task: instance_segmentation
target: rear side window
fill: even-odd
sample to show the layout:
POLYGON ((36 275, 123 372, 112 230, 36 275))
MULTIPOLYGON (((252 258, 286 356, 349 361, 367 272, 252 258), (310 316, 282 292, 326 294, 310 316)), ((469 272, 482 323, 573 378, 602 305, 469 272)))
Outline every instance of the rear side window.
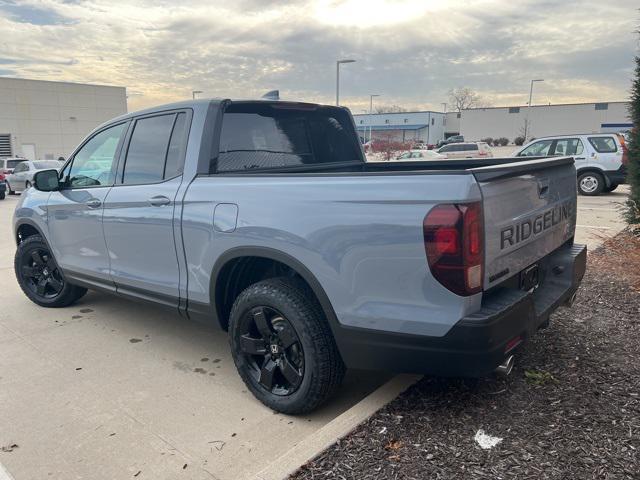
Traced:
POLYGON ((10 169, 14 168, 20 163, 25 160, 6 160, 6 164, 5 168, 10 169))
POLYGON ((328 107, 303 109, 267 104, 232 104, 224 113, 217 164, 210 167, 211 172, 226 172, 288 167, 329 163, 361 161, 360 149, 348 114, 344 110, 328 107))
POLYGON ((612 153, 617 152, 617 147, 615 141, 612 137, 589 137, 588 139, 591 144, 595 150, 599 153, 612 153))
POLYGON ((186 148, 187 134, 187 117, 186 113, 182 112, 177 115, 169 143, 163 179, 172 178, 181 174, 184 166, 184 152, 186 148))
POLYGON ((163 178, 167 153, 176 114, 169 114, 145 118, 137 120, 130 140, 125 162, 123 177, 123 184, 143 184, 160 182, 163 178))

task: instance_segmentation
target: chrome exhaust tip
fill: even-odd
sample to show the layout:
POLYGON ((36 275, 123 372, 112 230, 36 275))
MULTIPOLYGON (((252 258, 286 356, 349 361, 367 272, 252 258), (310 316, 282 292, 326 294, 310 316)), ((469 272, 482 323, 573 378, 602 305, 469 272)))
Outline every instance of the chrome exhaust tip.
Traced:
POLYGON ((514 356, 510 354, 495 370, 496 374, 504 377, 508 376, 512 371, 514 364, 514 356))

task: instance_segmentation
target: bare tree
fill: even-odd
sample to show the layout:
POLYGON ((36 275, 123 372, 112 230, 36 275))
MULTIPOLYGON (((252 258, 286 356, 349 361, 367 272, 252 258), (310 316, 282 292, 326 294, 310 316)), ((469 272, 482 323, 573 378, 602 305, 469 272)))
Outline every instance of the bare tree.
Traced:
POLYGON ((461 87, 459 88, 451 89, 448 91, 450 104, 454 107, 455 111, 459 112, 464 109, 472 108, 480 105, 481 99, 479 95, 468 87, 461 87))
POLYGON ((394 104, 395 105, 384 105, 378 106, 374 109, 376 114, 408 112, 407 108, 399 106, 394 104))

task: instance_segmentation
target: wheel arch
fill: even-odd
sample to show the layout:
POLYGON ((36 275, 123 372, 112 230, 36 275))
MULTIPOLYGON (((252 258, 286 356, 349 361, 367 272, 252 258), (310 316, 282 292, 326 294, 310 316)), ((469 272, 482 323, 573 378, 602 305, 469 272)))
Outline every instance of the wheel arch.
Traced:
POLYGON ((14 238, 16 242, 16 245, 18 245, 25 239, 32 236, 37 235, 41 236, 45 242, 49 246, 48 242, 40 227, 36 223, 31 221, 27 219, 21 219, 16 222, 14 238))
MULTIPOLYGON (((257 262, 262 264, 258 270, 279 265, 287 268, 289 272, 300 277, 306 283, 313 293, 324 313, 335 336, 335 328, 338 324, 337 317, 327 294, 314 274, 302 263, 290 255, 279 250, 266 247, 236 247, 222 254, 215 264, 212 273, 210 287, 210 294, 211 304, 220 325, 224 330, 228 330, 228 314, 237 294, 246 287, 239 278, 245 278, 242 271, 234 270, 235 267, 244 268, 239 262, 257 262)), ((280 275, 269 275, 258 280, 269 278, 280 275)))

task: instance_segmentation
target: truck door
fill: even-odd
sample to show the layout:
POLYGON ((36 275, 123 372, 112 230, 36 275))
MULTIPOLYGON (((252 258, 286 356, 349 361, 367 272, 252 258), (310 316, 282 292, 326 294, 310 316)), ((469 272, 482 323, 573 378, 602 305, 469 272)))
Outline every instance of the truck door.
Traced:
POLYGON ((60 191, 52 192, 47 203, 50 242, 57 262, 69 277, 75 277, 90 283, 96 283, 102 286, 112 285, 109 274, 109 260, 104 240, 102 225, 103 202, 113 183, 116 166, 114 160, 118 156, 128 125, 128 121, 102 129, 92 136, 76 151, 61 173, 63 187, 60 191))
POLYGON ((118 292, 147 299, 177 307, 179 302, 179 269, 173 228, 176 208, 176 195, 182 181, 182 173, 190 113, 185 110, 140 117, 136 119, 126 140, 115 183, 104 201, 103 223, 105 240, 110 260, 110 274, 118 292))

